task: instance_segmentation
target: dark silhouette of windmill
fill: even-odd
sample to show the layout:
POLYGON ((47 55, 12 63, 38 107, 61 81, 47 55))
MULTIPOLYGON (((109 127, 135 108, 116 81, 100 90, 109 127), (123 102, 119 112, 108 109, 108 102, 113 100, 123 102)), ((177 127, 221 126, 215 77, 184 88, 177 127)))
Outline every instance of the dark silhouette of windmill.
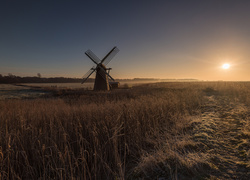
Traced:
POLYGON ((110 70, 113 68, 107 68, 106 66, 111 60, 119 51, 120 50, 116 47, 114 47, 101 61, 91 50, 87 50, 85 53, 96 65, 97 66, 93 66, 83 77, 82 85, 95 71, 96 73, 95 83, 94 86, 94 90, 110 90, 110 87, 114 86, 118 86, 119 83, 114 80, 110 75, 110 70), (113 83, 109 82, 109 80, 115 81, 113 83))

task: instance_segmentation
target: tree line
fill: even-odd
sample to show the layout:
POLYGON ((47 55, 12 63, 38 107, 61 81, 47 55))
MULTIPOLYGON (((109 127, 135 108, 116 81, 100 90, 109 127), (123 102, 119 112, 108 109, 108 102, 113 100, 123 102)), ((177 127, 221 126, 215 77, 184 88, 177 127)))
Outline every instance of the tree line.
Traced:
MULTIPOLYGON (((82 82, 82 79, 80 78, 74 78, 56 77, 51 77, 49 78, 41 77, 41 74, 39 73, 38 72, 37 76, 31 77, 22 77, 14 75, 10 73, 6 76, 4 76, 0 74, 0 84, 7 84, 24 83, 78 83, 82 82)), ((92 82, 95 80, 91 78, 87 80, 89 81, 87 82, 92 82)))

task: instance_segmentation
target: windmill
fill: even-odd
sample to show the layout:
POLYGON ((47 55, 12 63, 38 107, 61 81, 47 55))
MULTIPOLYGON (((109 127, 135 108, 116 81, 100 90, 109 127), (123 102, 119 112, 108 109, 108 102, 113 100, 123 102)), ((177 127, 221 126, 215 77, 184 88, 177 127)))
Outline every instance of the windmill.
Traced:
POLYGON ((87 50, 85 53, 96 65, 97 66, 93 66, 83 77, 82 85, 94 72, 96 72, 96 76, 94 86, 94 90, 110 90, 110 86, 114 85, 118 86, 119 83, 114 80, 110 75, 109 73, 112 68, 107 68, 106 66, 111 60, 119 51, 120 50, 116 47, 114 47, 101 61, 91 50, 87 50), (115 81, 113 83, 109 82, 109 80, 115 81))

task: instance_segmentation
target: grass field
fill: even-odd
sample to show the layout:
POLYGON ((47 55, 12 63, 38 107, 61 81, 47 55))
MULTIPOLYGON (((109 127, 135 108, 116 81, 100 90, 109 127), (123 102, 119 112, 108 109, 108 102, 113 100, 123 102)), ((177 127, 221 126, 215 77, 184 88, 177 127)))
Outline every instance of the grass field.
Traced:
POLYGON ((170 82, 168 83, 155 83, 136 86, 130 89, 119 89, 107 92, 82 91, 84 90, 50 88, 51 95, 35 99, 6 99, 0 101, 0 179, 133 179, 217 179, 250 179, 250 82, 170 82))
MULTIPOLYGON (((46 94, 50 94, 51 90, 59 89, 63 90, 68 89, 66 90, 72 89, 77 90, 75 89, 88 90, 93 90, 94 84, 94 82, 88 82, 83 84, 79 83, 33 83, 13 84, 0 84, 0 100, 9 99, 25 99, 23 98, 29 99, 34 98, 38 98, 46 94)), ((123 80, 120 83, 121 88, 125 87, 132 88, 130 87, 137 86, 143 84, 157 82, 157 80, 153 81, 153 80, 149 81, 143 80, 140 81, 132 80, 129 81, 123 80)))

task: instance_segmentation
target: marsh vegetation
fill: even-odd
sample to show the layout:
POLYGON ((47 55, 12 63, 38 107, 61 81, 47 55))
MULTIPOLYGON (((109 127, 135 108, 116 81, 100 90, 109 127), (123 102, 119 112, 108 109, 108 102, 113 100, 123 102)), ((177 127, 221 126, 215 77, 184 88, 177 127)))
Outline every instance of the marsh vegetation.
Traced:
POLYGON ((146 84, 127 89, 119 89, 108 92, 83 91, 72 89, 50 89, 53 95, 35 99, 8 99, 0 101, 0 179, 113 179, 157 179, 161 177, 168 179, 180 179, 191 178, 202 179, 215 177, 224 179, 229 177, 245 179, 249 179, 250 161, 250 83, 232 82, 185 82, 173 83, 158 83, 146 84))

